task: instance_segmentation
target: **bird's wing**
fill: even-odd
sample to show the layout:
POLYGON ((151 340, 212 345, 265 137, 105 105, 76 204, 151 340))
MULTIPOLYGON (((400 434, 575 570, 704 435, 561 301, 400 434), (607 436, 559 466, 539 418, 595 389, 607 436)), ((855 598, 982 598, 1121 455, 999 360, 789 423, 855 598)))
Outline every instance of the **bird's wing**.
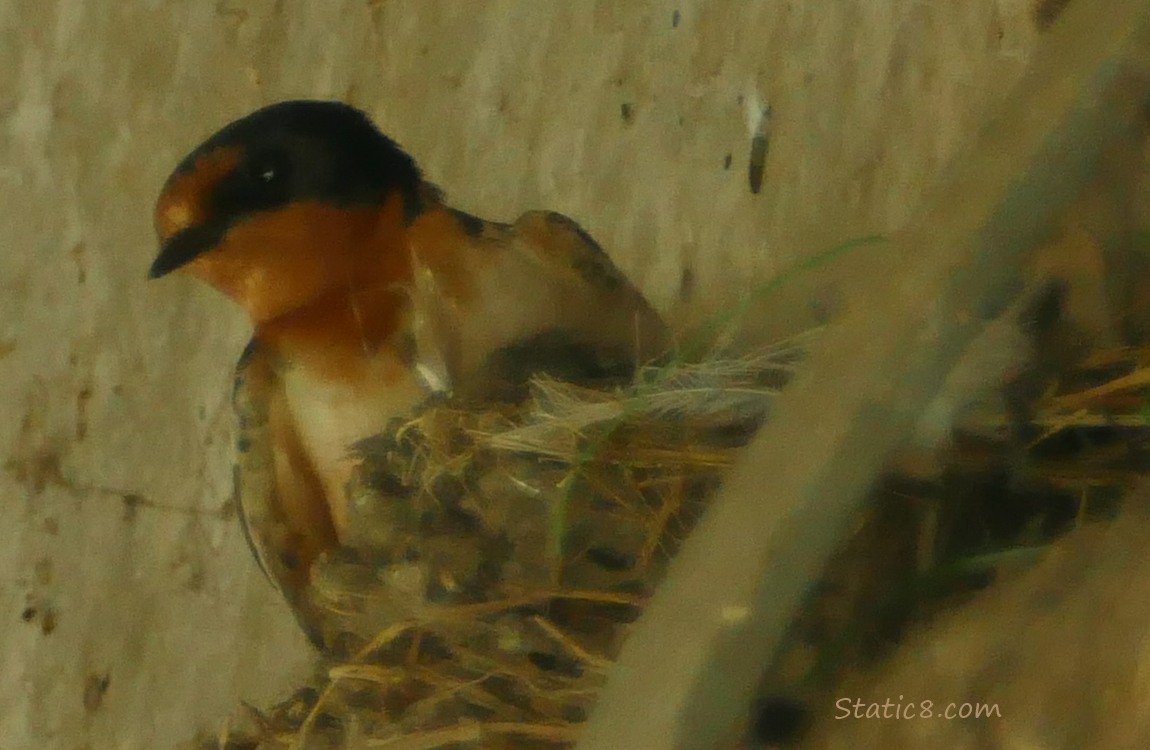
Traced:
POLYGON ((517 240, 513 246, 521 253, 532 256, 550 270, 550 274, 565 291, 561 296, 578 308, 566 310, 570 327, 579 330, 590 342, 599 341, 606 346, 622 346, 639 362, 661 355, 669 342, 669 333, 663 319, 593 238, 571 218, 552 211, 532 211, 521 216, 512 227, 517 240))
POLYGON ((311 565, 321 552, 335 545, 336 538, 321 486, 308 462, 294 428, 279 379, 267 355, 253 338, 236 367, 233 403, 238 421, 235 470, 235 489, 243 531, 259 564, 269 579, 286 598, 309 637, 318 642, 321 632, 319 614, 311 604, 308 587, 311 565))
POLYGON ((422 226, 414 254, 415 278, 413 304, 418 332, 416 337, 419 360, 433 362, 446 372, 455 392, 474 395, 542 369, 565 378, 598 372, 618 373, 663 353, 668 343, 668 332, 662 319, 604 252, 574 221, 554 212, 529 212, 511 225, 486 222, 455 210, 431 217, 422 226))

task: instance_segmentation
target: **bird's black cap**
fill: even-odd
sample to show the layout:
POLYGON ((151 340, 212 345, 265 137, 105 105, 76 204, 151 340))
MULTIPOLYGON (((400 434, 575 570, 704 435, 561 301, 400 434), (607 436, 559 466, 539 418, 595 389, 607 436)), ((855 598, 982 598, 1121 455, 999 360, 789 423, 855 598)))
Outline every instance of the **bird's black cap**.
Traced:
POLYGON ((153 278, 164 276, 217 244, 230 227, 257 212, 273 210, 298 200, 319 200, 342 206, 379 205, 394 191, 400 191, 409 218, 419 211, 421 174, 413 159, 379 130, 365 113, 349 105, 332 101, 295 100, 269 105, 224 127, 191 152, 177 167, 166 184, 161 203, 176 179, 192 172, 202 157, 222 149, 235 149, 239 157, 234 168, 204 188, 204 194, 196 197, 205 220, 162 239, 163 245, 148 274, 153 278))

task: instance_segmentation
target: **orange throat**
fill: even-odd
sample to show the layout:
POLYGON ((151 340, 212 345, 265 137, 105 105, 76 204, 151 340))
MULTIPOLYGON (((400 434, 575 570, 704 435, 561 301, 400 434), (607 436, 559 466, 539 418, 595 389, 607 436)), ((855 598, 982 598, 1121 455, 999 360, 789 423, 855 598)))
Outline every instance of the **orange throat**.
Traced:
POLYGON ((410 309, 411 261, 401 196, 393 195, 382 206, 340 207, 317 201, 298 201, 278 210, 257 214, 229 229, 219 246, 188 263, 187 271, 227 294, 248 311, 261 345, 283 363, 302 368, 327 381, 351 378, 372 360, 402 362, 410 309))
POLYGON ((339 290, 267 322, 256 325, 256 338, 280 361, 303 369, 324 380, 349 382, 358 380, 370 363, 390 359, 396 366, 395 379, 402 377, 411 353, 406 332, 409 307, 406 292, 390 284, 367 290, 339 290))

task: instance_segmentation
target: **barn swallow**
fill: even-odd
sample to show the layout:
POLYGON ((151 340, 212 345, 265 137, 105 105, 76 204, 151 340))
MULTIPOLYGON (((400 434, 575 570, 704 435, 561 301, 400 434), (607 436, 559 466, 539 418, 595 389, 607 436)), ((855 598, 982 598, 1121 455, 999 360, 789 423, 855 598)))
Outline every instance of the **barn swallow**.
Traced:
POLYGON ((626 371, 663 352, 669 341, 664 321, 594 241, 572 220, 554 212, 530 211, 511 224, 487 221, 447 206, 439 189, 425 180, 416 162, 355 107, 329 101, 288 101, 265 107, 224 127, 191 152, 169 176, 154 209, 160 248, 149 277, 181 271, 210 284, 243 307, 255 332, 236 369, 234 403, 238 418, 236 491, 247 539, 261 567, 289 602, 313 641, 323 644, 322 619, 307 597, 311 566, 319 555, 339 545, 348 528, 346 488, 355 465, 348 447, 379 432, 440 390, 476 400, 506 394, 506 382, 546 367, 546 360, 574 359, 586 373, 626 371))

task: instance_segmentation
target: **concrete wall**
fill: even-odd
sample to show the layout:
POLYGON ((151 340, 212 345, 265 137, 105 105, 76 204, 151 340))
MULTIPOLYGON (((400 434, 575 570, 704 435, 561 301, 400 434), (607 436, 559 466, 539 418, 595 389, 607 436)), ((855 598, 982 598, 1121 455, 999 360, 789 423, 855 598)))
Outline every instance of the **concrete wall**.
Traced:
POLYGON ((241 698, 266 703, 307 672, 310 657, 288 614, 250 560, 231 508, 228 387, 232 365, 247 336, 246 324, 223 299, 184 280, 144 281, 154 249, 150 211, 160 184, 177 159, 219 125, 264 103, 290 97, 339 97, 369 110, 463 209, 505 220, 536 206, 563 210, 583 223, 666 311, 677 311, 686 276, 701 304, 728 297, 802 257, 845 239, 898 226, 937 171, 1021 71, 1037 36, 1026 0, 789 2, 612 0, 450 2, 437 0, 269 0, 169 3, 152 0, 0 0, 0 509, 0 748, 163 748, 176 746, 197 727, 217 727, 241 698), (752 126, 768 102, 775 113, 763 190, 753 196, 746 185, 752 126))

